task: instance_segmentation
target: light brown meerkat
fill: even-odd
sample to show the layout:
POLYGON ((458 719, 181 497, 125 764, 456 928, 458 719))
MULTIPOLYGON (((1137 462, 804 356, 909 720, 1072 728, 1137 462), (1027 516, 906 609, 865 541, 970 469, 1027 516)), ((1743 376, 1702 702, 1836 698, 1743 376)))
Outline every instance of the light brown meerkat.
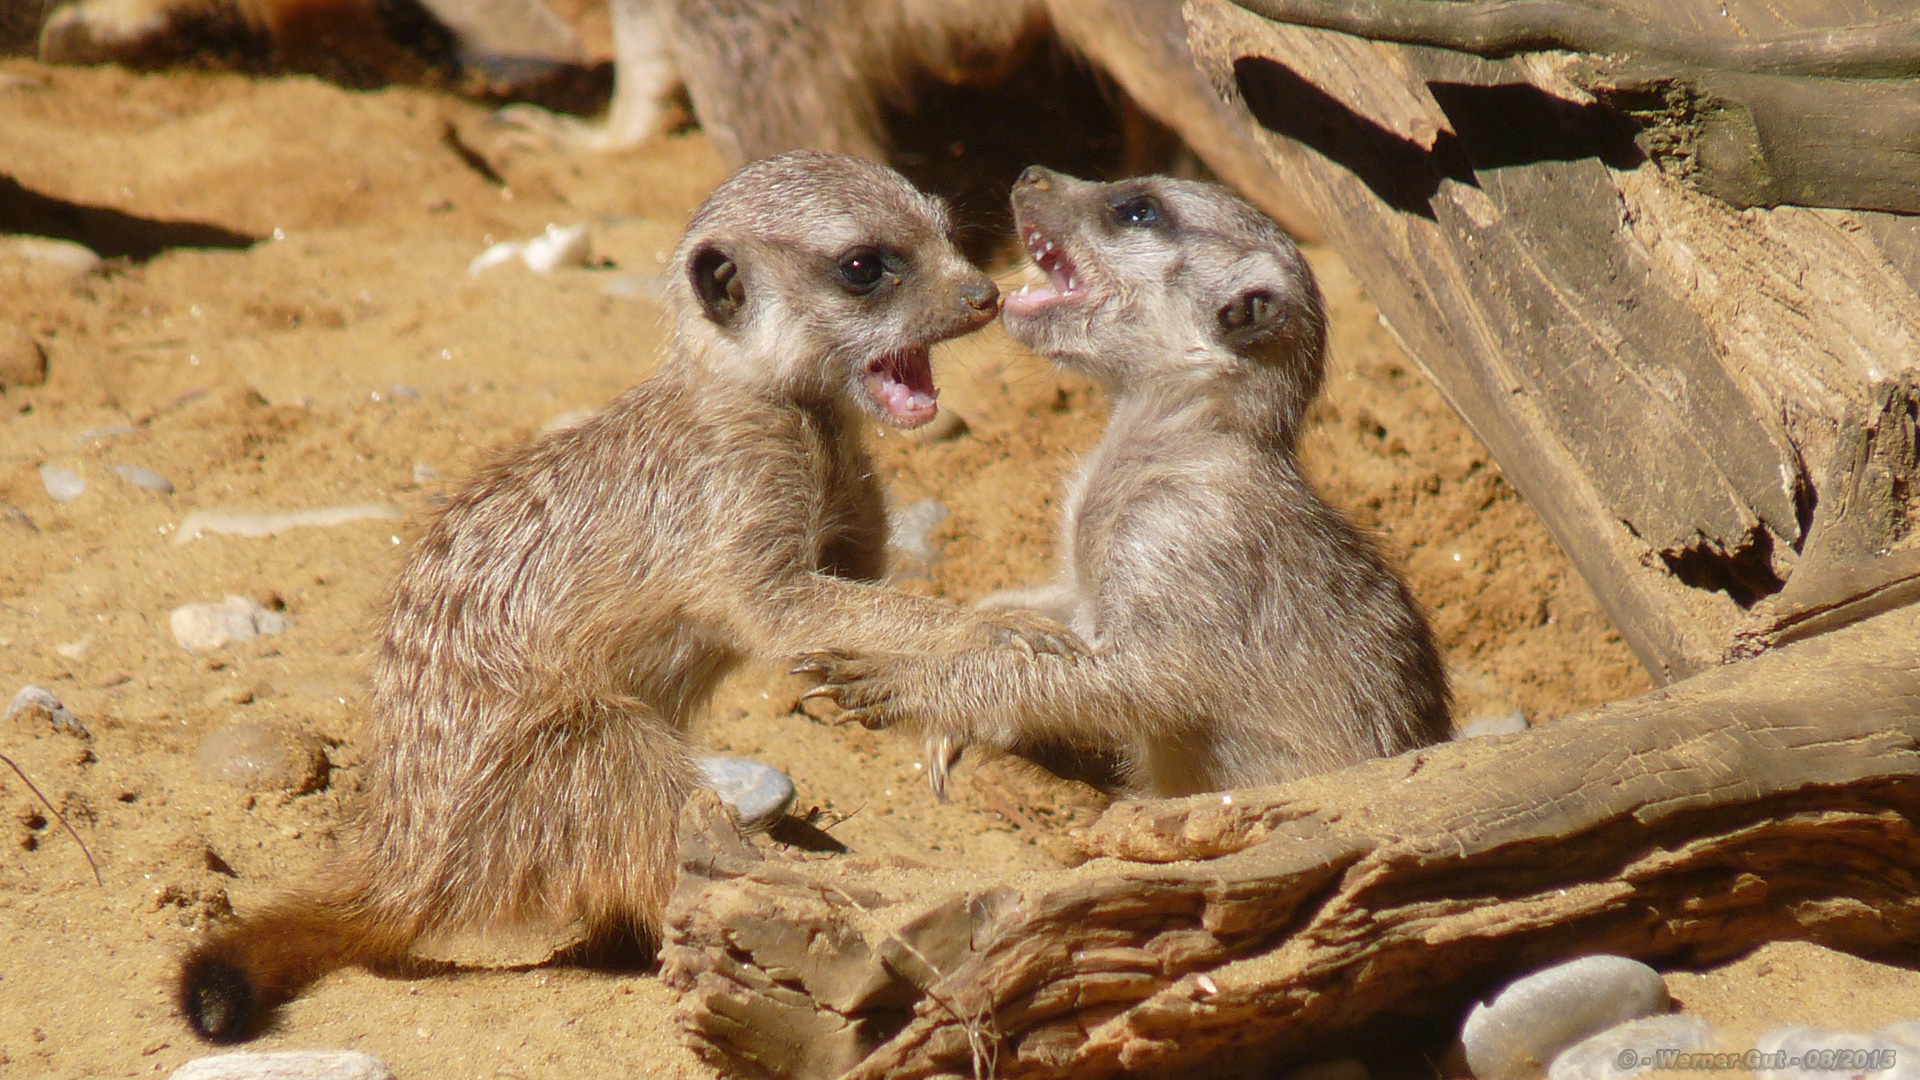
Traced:
POLYGON ((1303 256, 1271 220, 1218 185, 1153 177, 1097 185, 1035 168, 1025 173, 1011 195, 1021 239, 1048 282, 1008 295, 1002 313, 1008 333, 1036 351, 1097 380, 1112 400, 1109 428, 1066 493, 1059 576, 1048 587, 989 596, 983 609, 1027 608, 1069 624, 1089 645, 1090 655, 1028 657, 978 648, 940 654, 815 655, 798 669, 826 677, 815 693, 832 697, 869 726, 909 723, 925 731, 936 794, 962 746, 1057 742, 1120 749, 1139 793, 1172 796, 1278 782, 1442 741, 1448 736, 1449 694, 1432 634, 1406 587, 1367 538, 1313 491, 1295 460, 1298 432, 1323 379, 1326 329, 1321 296, 1303 256))
POLYGON ((183 960, 178 1001, 194 1030, 215 1042, 249 1038, 272 1009, 336 966, 397 964, 423 934, 516 924, 583 925, 590 945, 652 938, 676 877, 676 816, 698 779, 686 731, 723 674, 750 655, 790 658, 809 647, 950 649, 998 641, 1044 650, 1074 646, 1064 629, 1022 613, 975 613, 881 586, 885 522, 882 493, 862 439, 867 418, 914 428, 936 415, 929 346, 984 325, 996 312, 997 289, 954 249, 945 208, 878 163, 805 151, 755 163, 724 182, 695 214, 676 252, 666 296, 674 335, 656 374, 577 427, 550 434, 482 468, 414 543, 385 600, 365 742, 366 784, 354 836, 319 881, 215 932, 183 960))

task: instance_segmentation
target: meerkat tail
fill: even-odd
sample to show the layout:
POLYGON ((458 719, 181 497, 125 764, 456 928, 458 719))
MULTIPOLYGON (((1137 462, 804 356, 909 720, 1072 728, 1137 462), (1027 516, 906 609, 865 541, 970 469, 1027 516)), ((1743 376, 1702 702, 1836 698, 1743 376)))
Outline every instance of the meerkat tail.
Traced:
POLYGON ((228 1044, 249 1040, 261 1031, 273 1010, 331 971, 348 965, 389 963, 403 957, 417 935, 371 912, 359 893, 327 895, 294 895, 283 897, 264 910, 218 930, 184 957, 178 976, 177 1001, 184 1018, 197 1035, 213 1043, 228 1044))

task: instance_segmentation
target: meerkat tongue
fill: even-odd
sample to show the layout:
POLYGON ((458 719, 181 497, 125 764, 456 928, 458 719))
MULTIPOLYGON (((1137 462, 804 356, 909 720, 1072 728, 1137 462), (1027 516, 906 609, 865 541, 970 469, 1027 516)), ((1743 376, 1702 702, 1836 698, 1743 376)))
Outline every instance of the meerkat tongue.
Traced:
POLYGON ((888 352, 870 362, 866 379, 867 390, 874 401, 901 427, 917 427, 931 420, 937 413, 938 390, 932 376, 929 351, 925 346, 888 352))

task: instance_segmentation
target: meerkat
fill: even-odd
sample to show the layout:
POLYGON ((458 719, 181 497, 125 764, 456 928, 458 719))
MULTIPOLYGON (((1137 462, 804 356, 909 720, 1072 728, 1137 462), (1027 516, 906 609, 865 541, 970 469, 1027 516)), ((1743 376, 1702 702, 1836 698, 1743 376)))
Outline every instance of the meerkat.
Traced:
POLYGON ((1066 623, 1089 645, 1088 656, 1027 656, 970 648, 951 653, 819 654, 797 668, 825 678, 813 693, 832 698, 869 727, 909 722, 926 732, 936 795, 961 747, 1056 742, 1120 749, 1137 792, 1164 797, 1274 783, 1447 739, 1449 694, 1433 635, 1408 590, 1369 540, 1311 488, 1295 460, 1298 432, 1323 380, 1326 326, 1319 289, 1301 253, 1270 219, 1218 185, 1153 177, 1097 185, 1033 167, 1011 194, 1020 238, 1047 282, 1010 294, 1002 307, 1006 330, 1021 343, 1095 380, 1111 398, 1110 426, 1066 492, 1059 576, 1044 588, 989 595, 982 609, 1028 609, 1066 623))
POLYGON ((250 1038, 270 1010, 337 966, 398 964, 425 933, 528 924, 584 926, 590 948, 653 938, 677 872, 676 815, 698 780, 686 729, 721 677, 748 656, 789 658, 811 647, 957 649, 976 639, 1043 651, 1073 647, 1068 632, 1022 613, 975 613, 881 586, 885 523, 882 493, 862 438, 866 418, 910 429, 937 413, 929 346, 980 327, 996 314, 997 288, 952 246, 945 207, 876 162, 803 151, 752 164, 722 184, 696 213, 676 251, 666 297, 674 331, 657 373, 581 425, 550 434, 482 468, 413 544, 385 599, 366 734, 366 787, 353 836, 321 881, 215 932, 183 959, 178 1001, 193 1030, 216 1043, 250 1038))

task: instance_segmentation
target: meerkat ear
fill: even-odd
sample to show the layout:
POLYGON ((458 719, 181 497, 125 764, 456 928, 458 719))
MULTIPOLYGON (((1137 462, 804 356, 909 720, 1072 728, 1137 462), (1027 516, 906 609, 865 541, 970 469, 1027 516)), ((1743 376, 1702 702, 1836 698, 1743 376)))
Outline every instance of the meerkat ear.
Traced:
POLYGON ((1217 312, 1217 320, 1224 340, 1233 348, 1242 349, 1258 345, 1275 335, 1289 318, 1280 297, 1270 288, 1254 287, 1242 290, 1217 312))
POLYGON ((732 325, 746 301, 745 289, 735 262, 727 253, 710 245, 702 245, 692 255, 688 263, 688 272, 692 288, 708 318, 723 327, 732 325))

